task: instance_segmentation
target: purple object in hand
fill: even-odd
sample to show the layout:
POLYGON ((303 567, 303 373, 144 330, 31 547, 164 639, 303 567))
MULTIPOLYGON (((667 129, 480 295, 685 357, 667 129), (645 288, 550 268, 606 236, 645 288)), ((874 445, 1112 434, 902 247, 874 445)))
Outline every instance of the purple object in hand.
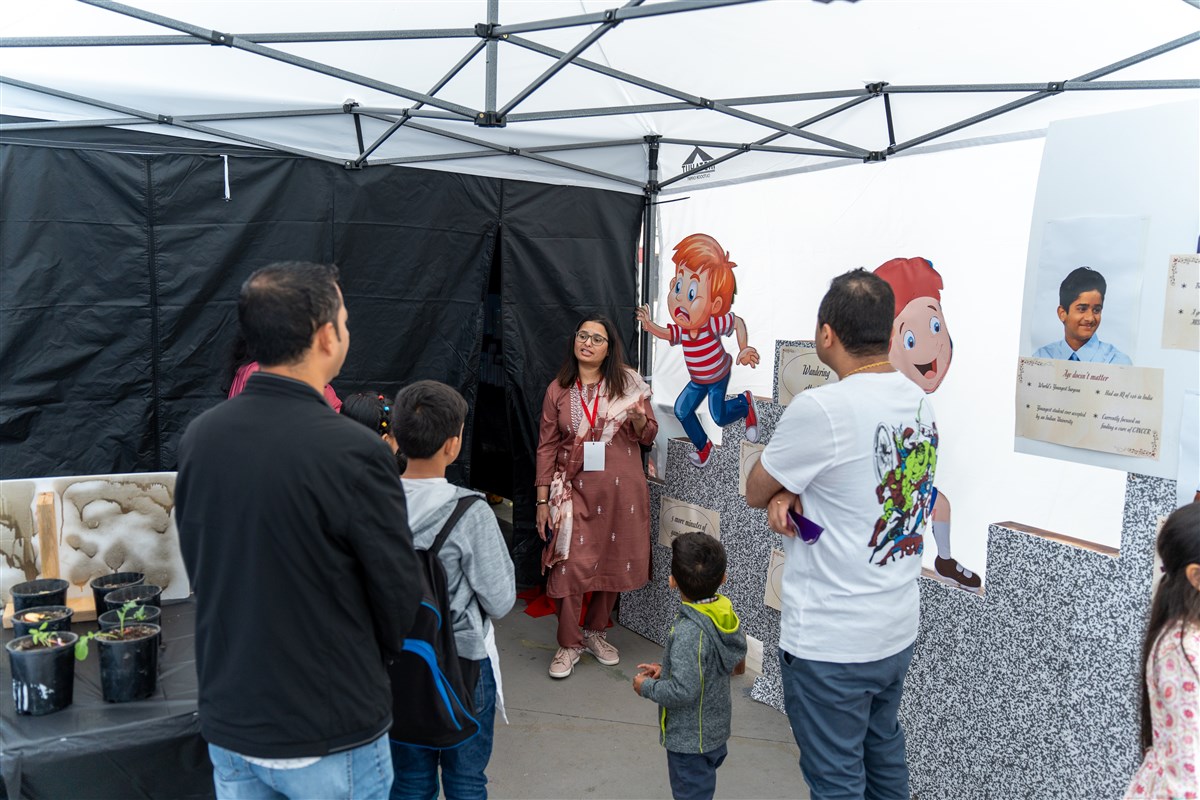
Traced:
POLYGON ((788 516, 791 526, 799 536, 801 540, 807 544, 812 545, 816 543, 824 529, 803 515, 796 513, 792 508, 788 508, 788 516))

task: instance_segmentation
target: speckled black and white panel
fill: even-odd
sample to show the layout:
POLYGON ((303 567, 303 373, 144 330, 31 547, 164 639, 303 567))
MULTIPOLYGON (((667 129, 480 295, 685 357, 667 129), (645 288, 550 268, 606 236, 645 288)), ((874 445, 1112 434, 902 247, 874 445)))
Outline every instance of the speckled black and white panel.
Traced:
POLYGON ((926 799, 970 797, 1119 798, 1138 763, 1138 708, 1141 641, 1149 604, 1157 522, 1174 508, 1174 481, 1130 474, 1127 485, 1120 557, 1109 556, 999 526, 989 529, 987 590, 982 599, 931 580, 921 580, 922 617, 913 664, 908 674, 900 717, 907 732, 913 794, 926 799))
MULTIPOLYGON (((664 644, 679 603, 678 593, 668 588, 670 549, 657 544, 660 501, 665 494, 720 513, 720 536, 728 555, 728 580, 722 590, 731 600, 742 621, 744 632, 763 641, 765 678, 756 680, 753 697, 768 703, 773 686, 778 693, 779 681, 777 657, 780 614, 763 604, 771 549, 781 547, 781 537, 768 529, 765 510, 749 508, 738 491, 739 460, 745 429, 743 420, 725 427, 722 446, 715 447, 707 465, 702 469, 695 468, 687 458, 695 449, 687 439, 672 440, 668 445, 667 483, 650 482, 652 554, 652 580, 645 588, 622 595, 620 618, 621 624, 654 641, 664 644)), ((756 398, 761 443, 766 443, 784 409, 767 400, 756 398)), ((774 706, 782 709, 782 695, 774 706)))
MULTIPOLYGON (((921 625, 901 707, 914 797, 924 800, 947 798, 1034 798, 1039 800, 1119 797, 1138 763, 1138 708, 1140 647, 1150 598, 1154 542, 1158 521, 1174 508, 1174 481, 1130 474, 1128 478, 1120 558, 998 526, 989 529, 987 592, 981 597, 929 579, 920 579, 921 625)), ((783 711, 777 655, 780 613, 762 605, 770 552, 781 540, 767 528, 765 511, 748 508, 737 491, 739 451, 745 428, 741 422, 730 425, 706 469, 695 469, 686 458, 693 448, 685 439, 669 443, 666 483, 651 483, 652 582, 622 597, 621 624, 663 644, 680 600, 667 586, 670 550, 657 544, 659 502, 665 494, 721 513, 721 538, 730 556, 726 589, 748 634, 764 642, 763 675, 755 681, 751 697, 783 711)), ((761 442, 767 442, 784 408, 759 399, 761 442)))

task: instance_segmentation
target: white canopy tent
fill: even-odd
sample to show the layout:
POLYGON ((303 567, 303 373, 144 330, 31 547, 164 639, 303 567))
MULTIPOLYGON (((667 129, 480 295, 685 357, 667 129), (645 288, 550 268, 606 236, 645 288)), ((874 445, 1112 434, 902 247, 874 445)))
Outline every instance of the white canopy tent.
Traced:
MULTIPOLYGON (((112 126, 286 152, 358 169, 395 165, 642 194, 647 198, 642 297, 657 301, 654 260, 688 231, 711 231, 741 264, 739 313, 748 315, 764 368, 735 367, 731 389, 770 394, 772 341, 806 337, 823 280, 849 266, 873 266, 896 255, 925 255, 947 270, 963 309, 970 286, 955 270, 1000 270, 1007 276, 1000 289, 1017 304, 1040 146, 1035 142, 1052 122, 1194 98, 1200 85, 1199 11, 1191 0, 979 0, 970 3, 900 0, 821 3, 810 0, 634 0, 616 10, 591 0, 492 0, 306 3, 139 0, 137 7, 100 0, 46 0, 3 6, 0 71, 0 134, 20 132, 24 142, 39 130, 112 126), (831 173, 709 193, 709 189, 845 166, 858 169, 839 181, 831 173), (697 202, 659 206, 704 190, 697 202), (800 305, 776 299, 803 295, 800 305), (906 157, 941 151, 918 162, 906 157)), ((659 347, 653 373, 665 435, 675 433, 669 403, 687 378, 678 349, 659 347)), ((1079 530, 1060 524, 1054 493, 1022 494, 1024 521, 1091 537, 1099 523, 1079 530)), ((997 512, 983 487, 977 502, 960 503, 962 528, 984 531, 997 512)), ((1119 540, 1120 475, 1110 474, 1112 489, 1096 507, 1109 538, 1119 540)), ((944 402, 969 418, 979 382, 962 380, 963 403, 944 402)), ((979 535, 966 560, 981 569, 984 538, 979 535)), ((1007 386, 986 411, 995 418, 1009 402, 1007 386)), ((1035 459, 1020 457, 1011 469, 1030 475, 1035 459)), ((1003 464, 1009 464, 1008 425, 1002 425, 1003 464)), ((1009 365, 1008 351, 988 356, 1009 365)))
POLYGON ((117 126, 258 146, 358 167, 392 164, 663 195, 795 172, 995 142, 1042 131, 1051 120, 1167 101, 1197 86, 1197 10, 1189 0, 996 0, 965 3, 889 0, 825 4, 801 0, 633 0, 615 10, 593 0, 338 2, 199 2, 144 0, 135 6, 103 0, 50 0, 4 6, 0 50, 0 112, 44 121, 3 128, 117 126))

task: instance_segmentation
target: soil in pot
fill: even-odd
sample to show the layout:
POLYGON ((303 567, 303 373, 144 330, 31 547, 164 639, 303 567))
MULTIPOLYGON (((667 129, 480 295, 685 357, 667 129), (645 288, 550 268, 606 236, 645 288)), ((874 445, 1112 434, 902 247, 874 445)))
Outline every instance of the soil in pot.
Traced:
POLYGON ((46 622, 46 631, 70 631, 73 611, 70 607, 63 605, 50 605, 31 608, 14 614, 13 619, 14 638, 25 636, 46 622))
POLYGON ((120 608, 128 602, 134 602, 140 605, 148 605, 161 607, 161 587, 150 584, 141 584, 114 590, 105 596, 104 601, 109 610, 115 610, 120 608))
POLYGON ((154 694, 157 684, 159 645, 161 636, 159 626, 151 624, 129 624, 128 616, 124 632, 116 630, 107 631, 97 635, 95 641, 99 645, 102 697, 107 702, 124 702, 148 698, 154 694))
POLYGON ((78 636, 70 632, 57 632, 52 634, 48 644, 39 646, 31 635, 14 639, 6 645, 10 660, 14 703, 18 714, 36 716, 53 713, 69 706, 73 700, 74 672, 74 646, 78 636))
POLYGON ((108 593, 124 587, 143 584, 146 576, 140 572, 127 571, 108 574, 97 577, 91 581, 94 600, 94 606, 97 614, 103 613, 106 608, 104 600, 108 593))
MULTIPOLYGON (((126 613, 126 627, 145 623, 158 625, 161 617, 161 608, 147 605, 139 607, 144 613, 143 619, 136 619, 137 608, 126 613)), ((106 612, 98 618, 101 632, 120 628, 119 610, 115 609, 106 612)))
POLYGON ((39 579, 14 585, 11 590, 14 613, 40 606, 55 606, 64 605, 66 601, 66 595, 69 584, 66 580, 58 579, 39 579))

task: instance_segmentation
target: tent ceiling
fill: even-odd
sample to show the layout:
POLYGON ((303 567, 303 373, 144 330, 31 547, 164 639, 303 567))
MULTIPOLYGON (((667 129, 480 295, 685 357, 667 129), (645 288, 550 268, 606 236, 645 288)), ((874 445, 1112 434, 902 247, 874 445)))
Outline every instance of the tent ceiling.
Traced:
POLYGON ((662 137, 659 179, 666 194, 802 170, 1027 135, 1056 119, 1167 101, 1200 89, 1198 10, 1183 0, 978 0, 966 4, 919 0, 865 0, 855 3, 634 0, 618 10, 591 0, 493 0, 299 3, 142 0, 131 6, 104 0, 46 0, 4 6, 0 58, 0 113, 76 128, 100 123, 216 141, 235 141, 356 166, 394 164, 641 192, 647 183, 647 136, 662 137), (502 116, 505 127, 480 125, 502 116), (716 169, 699 170, 707 157, 716 169))

